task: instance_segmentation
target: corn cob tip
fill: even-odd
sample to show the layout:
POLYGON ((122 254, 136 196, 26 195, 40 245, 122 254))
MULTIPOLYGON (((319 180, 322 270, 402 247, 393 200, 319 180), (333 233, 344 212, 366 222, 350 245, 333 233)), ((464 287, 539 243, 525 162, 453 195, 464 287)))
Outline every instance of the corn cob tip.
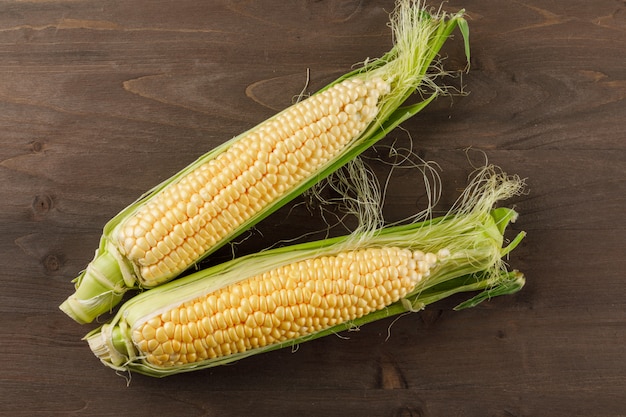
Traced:
POLYGON ((90 333, 84 338, 87 342, 89 347, 94 354, 101 362, 114 369, 119 370, 125 370, 124 363, 128 359, 127 355, 120 354, 122 347, 116 347, 116 343, 120 342, 119 337, 120 329, 105 324, 100 328, 90 333))
POLYGON ((109 363, 113 363, 111 356, 111 351, 108 346, 104 333, 96 333, 92 335, 85 337, 89 347, 96 357, 97 357, 101 360, 109 363))
POLYGON ((111 311, 114 306, 120 302, 126 291, 133 286, 129 281, 130 274, 110 249, 96 254, 95 258, 79 276, 77 280, 75 292, 66 299, 59 307, 67 315, 80 324, 90 323, 97 317, 111 311))
POLYGON ((86 324, 91 322, 92 320, 88 315, 84 313, 85 309, 81 304, 81 300, 77 299, 75 295, 72 295, 65 300, 58 308, 75 321, 80 324, 86 324))

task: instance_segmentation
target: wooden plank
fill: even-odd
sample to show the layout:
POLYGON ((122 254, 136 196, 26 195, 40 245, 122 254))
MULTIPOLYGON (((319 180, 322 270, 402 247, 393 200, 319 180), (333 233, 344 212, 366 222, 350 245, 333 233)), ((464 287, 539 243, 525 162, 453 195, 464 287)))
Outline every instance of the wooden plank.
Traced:
MULTIPOLYGON (((389 147, 409 148, 420 158, 438 163, 444 191, 435 209, 445 211, 458 196, 474 166, 489 161, 528 180, 528 193, 510 200, 520 214, 509 235, 525 229, 529 234, 507 262, 527 275, 527 285, 519 294, 492 300, 468 311, 451 311, 463 296, 447 299, 418 314, 381 321, 352 332, 304 344, 295 352, 284 350, 250 358, 233 365, 158 380, 134 374, 130 382, 101 365, 81 339, 95 325, 79 326, 56 308, 73 291, 71 281, 92 257, 104 223, 122 208, 208 150, 292 103, 311 75, 306 92, 312 92, 365 58, 379 56, 391 46, 386 20, 394 1, 217 1, 101 2, 52 0, 0 3, 0 213, 2 268, 0 282, 0 414, 13 416, 118 415, 255 415, 526 416, 621 416, 626 408, 626 300, 623 293, 626 264, 623 214, 626 194, 626 70, 624 66, 626 10, 620 1, 450 1, 443 6, 449 10, 468 9, 473 53, 470 73, 441 80, 467 93, 440 98, 364 156, 382 181, 389 171, 389 147)), ((263 222, 232 250, 240 255, 326 227, 317 210, 303 196, 263 222)), ((427 201, 420 172, 396 169, 386 190, 385 216, 394 222, 423 209, 427 201)), ((455 71, 465 67, 459 36, 445 47, 444 68, 455 71)), ((215 257, 218 262, 233 255, 226 247, 215 257)))

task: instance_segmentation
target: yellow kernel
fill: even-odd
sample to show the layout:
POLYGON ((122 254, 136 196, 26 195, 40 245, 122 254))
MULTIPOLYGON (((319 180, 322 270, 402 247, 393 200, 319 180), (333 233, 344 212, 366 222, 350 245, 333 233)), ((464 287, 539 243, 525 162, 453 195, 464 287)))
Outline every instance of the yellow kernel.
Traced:
POLYGON ((265 311, 272 312, 276 309, 277 305, 277 304, 272 296, 265 296, 264 299, 266 303, 267 306, 265 311))
POLYGON ((162 253, 165 256, 170 253, 171 249, 167 244, 164 238, 164 240, 160 242, 157 244, 157 248, 161 254, 162 253))
POLYGON ((195 339, 199 338, 199 330, 197 325, 196 322, 190 322, 186 327, 188 330, 192 338, 195 339))
POLYGON ((330 308, 334 308, 337 304, 337 297, 335 294, 331 293, 330 293, 325 296, 325 297, 330 308))
POLYGON ((145 254, 142 259, 139 259, 139 264, 143 266, 146 266, 151 265, 157 263, 159 259, 156 257, 154 251, 150 251, 145 253, 145 254))
POLYGON ((218 328, 221 329, 226 329, 228 326, 224 316, 221 312, 216 312, 214 318, 215 316, 216 323, 218 328))
POLYGON ((187 321, 191 323, 190 324, 198 320, 197 316, 196 315, 195 310, 193 307, 193 305, 190 305, 185 308, 187 317, 187 321))
POLYGON ((188 326, 183 326, 182 329, 182 341, 186 343, 191 343, 193 340, 193 338, 190 331, 188 326))
POLYGON ((224 344, 224 331, 222 330, 216 330, 213 334, 214 339, 218 346, 220 346, 224 344))
POLYGON ((238 335, 236 330, 235 327, 230 327, 227 331, 229 338, 230 341, 235 341, 239 340, 239 335, 238 335))
POLYGON ((239 339, 235 344, 235 351, 238 352, 243 352, 247 350, 246 346, 246 342, 242 339, 239 339))
POLYGON ((161 328, 165 332, 166 336, 168 339, 172 339, 174 336, 174 332, 176 329, 176 325, 170 321, 166 321, 161 328))
POLYGON ((216 348, 214 347, 218 346, 218 342, 216 341, 215 336, 214 334, 208 334, 204 339, 204 340, 206 344, 209 349, 216 348))
POLYGON ((263 326, 265 322, 265 316, 267 315, 260 311, 256 311, 253 316, 258 327, 259 326, 263 326))
POLYGON ((246 327, 251 329, 257 327, 258 325, 255 315, 250 315, 246 317, 245 325, 246 327))
POLYGON ((283 336, 281 331, 279 328, 275 327, 276 328, 273 328, 270 334, 271 337, 276 341, 278 341, 282 340, 283 336))
MULTIPOLYGON (((139 341, 135 340, 135 344, 137 348, 139 351, 144 353, 147 352, 148 348, 148 342, 145 340, 143 340, 139 341)), ((134 337, 133 339, 135 339, 134 337)))
POLYGON ((300 311, 298 317, 307 317, 309 314, 309 312, 307 304, 301 304, 298 306, 300 311))
POLYGON ((282 321, 285 319, 285 308, 281 305, 276 308, 274 312, 275 317, 279 320, 282 321))
POLYGON ((158 348, 159 344, 159 342, 155 339, 149 339, 147 344, 148 350, 149 351, 153 351, 158 348))
POLYGON ((162 346, 163 352, 167 354, 167 355, 171 355, 175 353, 172 344, 169 340, 162 344, 162 346))
POLYGON ((371 289, 375 287, 376 286, 376 282, 374 277, 372 274, 368 274, 365 276, 364 283, 365 288, 371 289))
POLYGON ((132 259, 139 259, 144 257, 145 256, 145 252, 142 249, 135 245, 130 251, 127 256, 132 259))
POLYGON ((211 314, 215 313, 217 310, 217 298, 215 295, 211 294, 206 299, 204 304, 205 310, 206 313, 210 315, 211 314))
POLYGON ((231 327, 235 324, 231 313, 231 309, 230 308, 225 310, 222 313, 223 318, 226 323, 227 327, 231 327))
POLYGON ((249 305, 251 309, 251 310, 256 311, 260 310, 260 297, 256 294, 252 294, 249 299, 249 305))
POLYGON ((239 324, 234 327, 236 334, 239 339, 245 339, 246 337, 245 327, 243 324, 239 324))
POLYGON ((316 292, 314 293, 313 293, 310 300, 310 304, 314 307, 318 307, 320 306, 322 302, 322 298, 320 294, 316 292))

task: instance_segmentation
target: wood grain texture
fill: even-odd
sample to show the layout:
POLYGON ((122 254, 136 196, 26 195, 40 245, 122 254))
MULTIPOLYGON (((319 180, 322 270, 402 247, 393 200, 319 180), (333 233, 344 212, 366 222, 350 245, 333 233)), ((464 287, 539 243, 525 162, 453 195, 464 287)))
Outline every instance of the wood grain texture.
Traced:
MULTIPOLYGON (((0 262, 0 416, 236 416, 253 414, 260 416, 626 416, 626 299, 624 295, 626 263, 624 209, 626 205, 626 2, 613 0, 448 1, 447 10, 467 9, 470 17, 472 52, 471 72, 449 82, 463 84, 468 95, 440 98, 381 144, 411 144, 417 154, 440 164, 444 190, 439 208, 451 205, 472 169, 468 159, 480 164, 484 158, 527 179, 529 193, 511 201, 522 215, 510 233, 525 229, 529 235, 508 262, 528 275, 524 291, 458 313, 451 310, 459 298, 444 301, 419 314, 365 326, 359 331, 304 344, 295 353, 284 349, 228 366, 159 380, 134 375, 130 383, 98 362, 81 338, 92 327, 75 324, 56 307, 73 291, 71 281, 92 257, 104 223, 119 210, 205 152, 292 103, 305 84, 310 69, 309 93, 368 57, 380 56, 391 45, 386 20, 394 1, 325 0, 321 1, 134 1, 37 0, 0 2, 0 262)), ((235 251, 242 254, 323 227, 317 211, 300 198, 263 222, 235 251)), ((389 186, 385 215, 395 221, 423 207, 425 198, 417 171, 396 171, 389 186)), ((462 45, 458 38, 446 46, 445 68, 455 70, 464 67, 462 45)), ((365 153, 371 159, 384 154, 384 147, 365 153)), ((385 176, 385 164, 373 162, 375 171, 385 176)), ((216 256, 218 261, 231 256, 227 247, 216 256)))

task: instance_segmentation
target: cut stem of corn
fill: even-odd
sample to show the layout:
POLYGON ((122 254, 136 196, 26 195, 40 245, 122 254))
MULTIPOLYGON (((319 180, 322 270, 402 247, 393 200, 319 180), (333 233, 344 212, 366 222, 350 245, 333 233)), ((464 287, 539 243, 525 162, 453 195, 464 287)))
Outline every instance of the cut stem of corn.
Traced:
POLYGON ((317 93, 209 152, 122 211, 105 225, 99 247, 91 264, 76 280, 76 291, 59 308, 80 323, 91 322, 99 315, 111 310, 129 288, 151 288, 173 279, 253 225, 331 173, 379 140, 400 123, 418 112, 440 93, 427 72, 445 41, 458 26, 465 39, 467 55, 468 32, 462 11, 452 15, 441 12, 431 14, 416 0, 400 0, 391 18, 395 45, 385 56, 341 77, 317 93), (416 104, 400 107, 417 89, 424 99, 416 104))
POLYGON ((516 177, 509 177, 488 167, 475 178, 458 203, 448 215, 423 222, 385 228, 359 236, 348 236, 269 250, 237 259, 193 274, 134 297, 123 305, 111 322, 89 334, 86 338, 93 352, 107 365, 119 370, 131 370, 154 376, 161 376, 219 365, 259 353, 299 343, 403 312, 421 310, 426 305, 457 292, 485 290, 459 307, 470 307, 487 298, 517 291, 524 285, 522 274, 506 272, 502 258, 520 242, 523 232, 503 249, 505 227, 518 216, 512 209, 492 207, 497 201, 519 193, 523 182, 516 177))

